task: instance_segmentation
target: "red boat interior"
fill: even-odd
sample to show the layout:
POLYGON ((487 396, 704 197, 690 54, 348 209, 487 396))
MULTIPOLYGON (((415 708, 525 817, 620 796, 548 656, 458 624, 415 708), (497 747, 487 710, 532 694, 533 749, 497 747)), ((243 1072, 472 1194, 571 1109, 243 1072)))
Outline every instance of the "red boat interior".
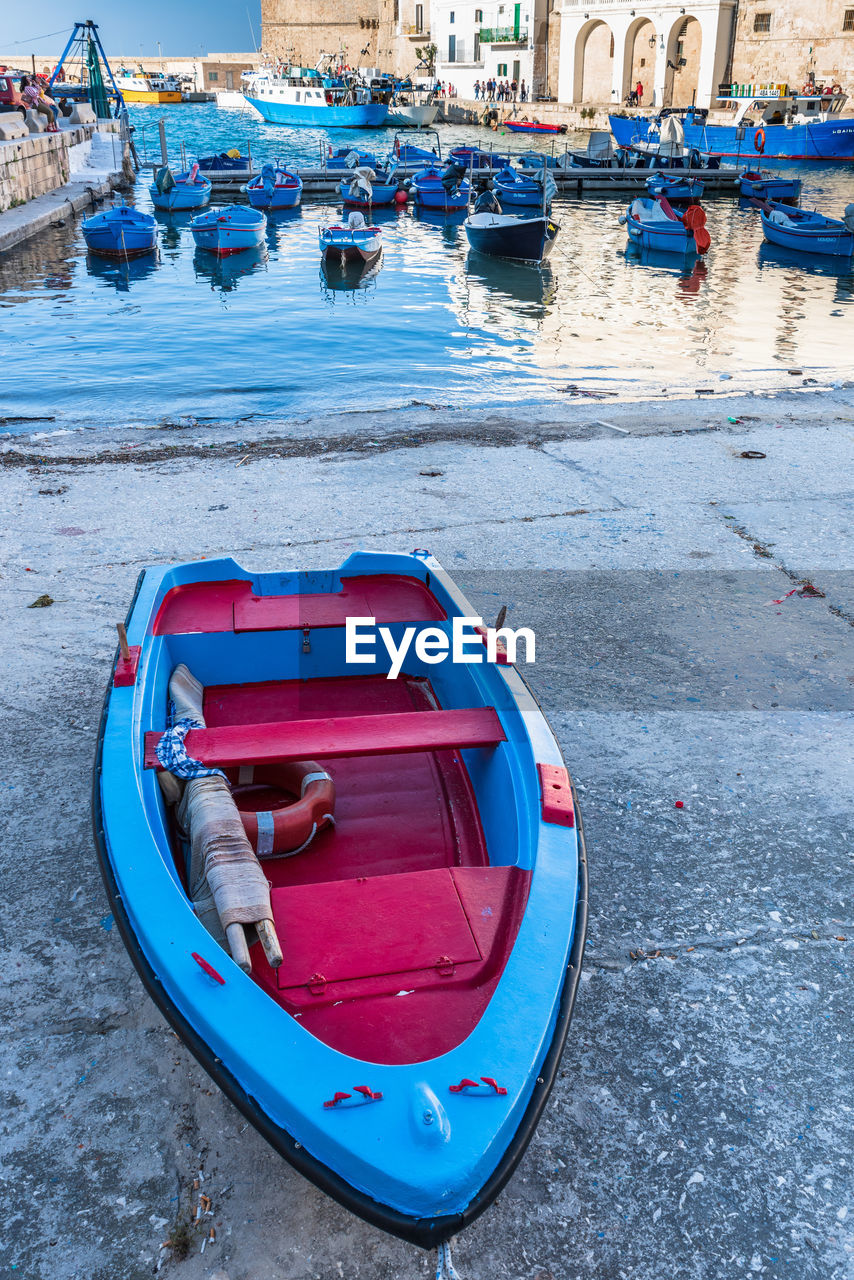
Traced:
MULTIPOLYGON (((229 764, 245 764, 258 759, 313 758, 331 724, 334 743, 349 742, 347 754, 317 751, 335 786, 334 825, 319 831, 302 853, 263 859, 284 963, 273 971, 258 944, 251 948, 253 980, 308 1030, 333 1048, 363 1060, 394 1064, 427 1060, 455 1047, 472 1031, 495 989, 514 942, 526 904, 530 873, 511 866, 490 866, 478 808, 460 748, 475 744, 491 749, 505 737, 492 708, 442 711, 428 679, 403 675, 390 681, 382 673, 207 687, 203 704, 207 731, 192 731, 186 740, 190 755, 223 759, 223 741, 229 740, 229 764), (300 725, 313 749, 285 751, 285 740, 300 741, 300 725)), ((373 579, 344 582, 346 595, 253 597, 246 583, 202 584, 168 596, 154 626, 159 634, 200 631, 282 630, 307 626, 341 626, 347 612, 394 621, 444 618, 431 594, 417 582, 373 579)), ((273 813, 295 799, 280 789, 259 785, 241 796, 241 808, 273 813)))

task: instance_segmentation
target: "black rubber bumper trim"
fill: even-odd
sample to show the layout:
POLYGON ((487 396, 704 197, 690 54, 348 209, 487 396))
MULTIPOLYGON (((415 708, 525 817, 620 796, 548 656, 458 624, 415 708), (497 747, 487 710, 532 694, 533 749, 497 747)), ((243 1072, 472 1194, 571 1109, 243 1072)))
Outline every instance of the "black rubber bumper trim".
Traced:
MULTIPOLYGON (((370 1224, 422 1248, 431 1249, 459 1233, 487 1209, 511 1177, 529 1143, 552 1088, 567 1036, 580 977, 586 935, 588 874, 583 825, 573 785, 579 854, 578 889, 573 943, 562 990, 554 1032, 523 1118, 501 1161, 475 1197, 463 1212, 427 1219, 406 1215, 378 1202, 354 1188, 308 1152, 287 1131, 271 1120, 252 1096, 247 1093, 171 1000, 140 948, 117 886, 104 832, 101 797, 102 752, 112 679, 112 669, 101 716, 93 775, 92 811, 94 837, 107 896, 119 932, 148 994, 177 1034, 226 1096, 284 1159, 317 1187, 370 1224)), ((125 624, 129 622, 145 573, 141 573, 125 624)))

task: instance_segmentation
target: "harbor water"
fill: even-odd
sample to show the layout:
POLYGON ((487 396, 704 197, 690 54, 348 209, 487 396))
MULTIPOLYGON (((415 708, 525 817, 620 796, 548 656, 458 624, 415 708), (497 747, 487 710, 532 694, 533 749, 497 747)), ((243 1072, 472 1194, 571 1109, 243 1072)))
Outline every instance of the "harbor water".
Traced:
MULTIPOLYGON (((0 418, 6 431, 29 430, 45 401, 38 369, 46 369, 63 394, 57 425, 150 425, 187 415, 201 422, 277 418, 360 408, 404 408, 415 401, 459 408, 537 400, 586 391, 631 398, 717 387, 719 382, 757 391, 785 383, 789 367, 803 368, 822 383, 851 376, 854 272, 850 259, 808 263, 764 243, 757 213, 728 194, 704 199, 712 245, 707 257, 687 264, 630 252, 619 218, 632 196, 558 196, 552 211, 562 226, 552 257, 544 268, 494 261, 469 252, 462 221, 412 209, 375 211, 385 244, 380 266, 361 277, 323 272, 318 251, 318 227, 341 220, 340 199, 306 197, 298 210, 270 215, 264 248, 221 261, 194 247, 189 214, 159 215, 158 254, 121 265, 88 255, 78 221, 70 219, 0 257, 0 418)), ((267 125, 253 114, 203 105, 131 108, 138 148, 151 159, 159 155, 157 121, 165 118, 171 161, 176 168, 182 141, 189 156, 250 144, 255 163, 277 158, 293 166, 317 166, 322 148, 352 145, 387 156, 393 142, 392 130, 322 132, 267 125)), ((802 204, 838 216, 851 197, 852 167, 804 167, 802 204)), ((552 140, 498 134, 472 127, 441 126, 442 155, 464 142, 514 151, 552 148, 552 140)), ((131 200, 148 212, 149 170, 142 172, 131 200)), ((556 140, 555 147, 586 145, 582 135, 556 140)))

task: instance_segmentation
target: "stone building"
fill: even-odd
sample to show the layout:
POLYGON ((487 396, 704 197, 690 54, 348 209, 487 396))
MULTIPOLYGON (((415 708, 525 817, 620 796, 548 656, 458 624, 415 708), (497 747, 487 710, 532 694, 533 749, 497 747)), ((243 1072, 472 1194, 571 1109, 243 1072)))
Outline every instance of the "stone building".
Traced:
POLYGON ((267 58, 314 67, 323 56, 331 55, 335 61, 351 67, 376 68, 402 75, 412 74, 418 61, 416 49, 430 42, 429 0, 417 5, 413 0, 261 0, 262 51, 267 58))
POLYGON ((850 95, 854 96, 854 0, 814 0, 809 5, 802 0, 740 0, 733 53, 731 76, 733 82, 746 84, 769 82, 787 83, 790 88, 799 89, 808 83, 829 86, 838 84, 850 95))
POLYGON ((689 6, 676 0, 647 4, 633 0, 555 0, 561 13, 559 91, 560 102, 620 106, 639 82, 643 87, 641 106, 714 106, 719 84, 726 79, 737 0, 702 0, 689 6))
POLYGON ((816 84, 840 84, 845 91, 854 95, 854 0, 767 0, 669 0, 644 3, 640 0, 554 0, 560 14, 559 99, 564 103, 620 105, 639 81, 643 86, 642 106, 687 106, 716 107, 719 84, 731 81, 744 84, 783 83, 798 89, 813 77, 816 84))

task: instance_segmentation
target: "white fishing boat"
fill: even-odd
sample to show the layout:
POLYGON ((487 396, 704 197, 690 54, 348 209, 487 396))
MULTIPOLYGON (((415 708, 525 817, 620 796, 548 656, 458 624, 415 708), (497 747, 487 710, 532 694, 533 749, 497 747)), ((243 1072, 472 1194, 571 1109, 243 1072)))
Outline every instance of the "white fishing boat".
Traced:
POLYGON ((435 102, 432 91, 415 88, 396 92, 390 104, 386 124, 399 128, 428 128, 433 125, 439 112, 439 103, 435 102))
POLYGON ((177 78, 167 76, 161 73, 143 74, 135 74, 125 68, 120 68, 117 74, 116 82, 125 101, 129 103, 169 104, 182 102, 182 86, 177 78))

